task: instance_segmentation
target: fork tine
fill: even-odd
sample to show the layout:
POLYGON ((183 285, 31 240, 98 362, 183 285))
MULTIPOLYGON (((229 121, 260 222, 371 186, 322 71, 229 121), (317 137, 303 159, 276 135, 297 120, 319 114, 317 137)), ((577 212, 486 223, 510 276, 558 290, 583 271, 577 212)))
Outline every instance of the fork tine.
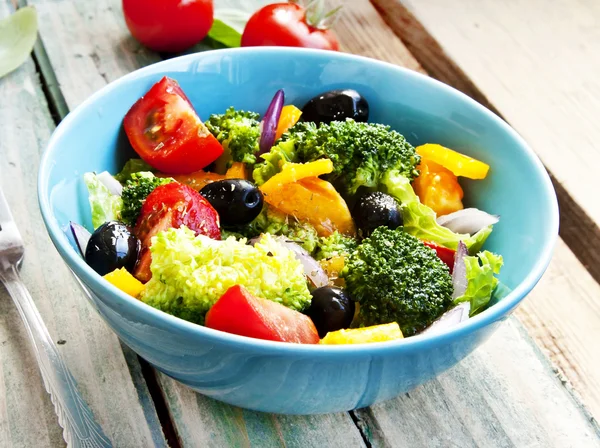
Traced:
POLYGON ((0 270, 5 270, 8 264, 18 263, 22 259, 24 252, 23 240, 15 222, 14 221, 4 194, 0 187, 0 270))
POLYGON ((7 224, 13 222, 14 220, 10 211, 8 204, 4 195, 1 188, 0 189, 0 227, 2 226, 1 225, 6 223, 7 224))

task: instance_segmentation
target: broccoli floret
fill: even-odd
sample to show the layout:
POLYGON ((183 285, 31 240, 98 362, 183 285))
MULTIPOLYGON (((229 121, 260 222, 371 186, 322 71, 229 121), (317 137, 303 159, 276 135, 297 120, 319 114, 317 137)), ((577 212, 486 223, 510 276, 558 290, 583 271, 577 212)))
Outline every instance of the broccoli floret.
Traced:
POLYGON ((310 122, 299 122, 281 137, 285 141, 294 139, 297 158, 302 162, 309 162, 321 158, 330 158, 334 165, 334 171, 327 177, 332 183, 341 183, 348 193, 353 194, 361 187, 376 188, 383 175, 393 169, 411 180, 419 174, 416 168, 420 159, 413 146, 399 133, 382 124, 363 123, 348 119, 343 122, 332 122, 318 126, 310 122))
POLYGON ((327 237, 323 237, 319 239, 318 248, 315 254, 315 258, 319 260, 331 258, 335 256, 342 256, 347 257, 358 247, 358 241, 354 238, 341 234, 337 231, 327 237))
POLYGON ((256 237, 264 233, 268 233, 274 235, 283 235, 289 240, 297 243, 310 253, 314 252, 318 244, 319 238, 315 229, 309 224, 300 222, 292 216, 280 212, 264 203, 262 211, 250 224, 230 230, 229 234, 237 237, 252 238, 256 237))
POLYGON ((121 219, 125 224, 134 225, 139 215, 144 202, 150 193, 158 186, 174 182, 173 178, 162 178, 154 176, 151 172, 139 172, 130 174, 130 180, 127 180, 122 192, 123 207, 121 213, 121 219))
POLYGON ((399 324, 405 336, 410 336, 427 327, 446 310, 452 302, 453 285, 448 267, 439 259, 434 251, 426 246, 418 239, 406 233, 400 228, 393 230, 383 227, 378 227, 369 238, 364 239, 358 247, 347 259, 340 276, 345 280, 347 293, 360 304, 358 320, 358 325, 365 326, 388 323, 395 321, 399 324))
POLYGON ((256 161, 256 156, 253 154, 259 150, 259 144, 260 132, 259 123, 260 115, 254 112, 238 110, 231 107, 223 114, 214 114, 209 117, 205 124, 208 129, 224 147, 226 158, 236 162, 242 162, 253 165, 256 161))

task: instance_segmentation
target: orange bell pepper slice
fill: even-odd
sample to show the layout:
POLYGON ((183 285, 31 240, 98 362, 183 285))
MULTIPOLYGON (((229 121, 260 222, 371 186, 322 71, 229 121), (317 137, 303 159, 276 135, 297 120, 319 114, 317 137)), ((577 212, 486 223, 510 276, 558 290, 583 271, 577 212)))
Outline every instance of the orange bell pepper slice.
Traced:
POLYGON ((448 148, 442 146, 438 144, 425 144, 416 148, 416 151, 422 158, 436 163, 451 171, 456 176, 460 176, 475 179, 484 179, 489 171, 489 165, 448 148))
POLYGON ((277 140, 288 130, 295 124, 297 123, 302 113, 300 109, 292 105, 283 106, 276 131, 276 135, 275 140, 277 140))
POLYGON ((263 191, 265 201, 279 211, 292 216, 302 222, 307 222, 315 228, 319 236, 328 236, 336 231, 354 237, 356 230, 350 212, 346 203, 334 187, 328 182, 316 177, 308 177, 295 182, 287 183, 267 192, 263 191))
POLYGON ((331 173, 333 170, 333 164, 331 160, 327 159, 320 159, 315 161, 306 163, 285 163, 282 167, 281 171, 272 177, 260 187, 261 190, 265 195, 278 189, 285 184, 296 182, 302 179, 310 177, 318 177, 319 175, 331 173))
POLYGON ((464 194, 456 176, 449 170, 442 166, 428 160, 422 159, 418 167, 420 174, 413 182, 413 187, 421 202, 435 211, 438 216, 448 214, 463 209, 462 199, 464 194))
POLYGON ((225 178, 230 179, 241 179, 248 180, 248 171, 245 163, 241 162, 233 162, 232 166, 229 168, 225 174, 225 178))

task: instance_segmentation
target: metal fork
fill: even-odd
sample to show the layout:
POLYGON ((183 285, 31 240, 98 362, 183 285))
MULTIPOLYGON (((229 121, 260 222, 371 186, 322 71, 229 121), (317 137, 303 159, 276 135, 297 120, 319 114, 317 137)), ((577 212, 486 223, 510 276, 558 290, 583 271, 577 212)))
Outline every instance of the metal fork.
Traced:
POLYGON ((63 428, 63 436, 69 447, 104 448, 112 447, 111 443, 95 420, 91 411, 77 389, 76 382, 64 362, 51 338, 45 325, 30 295, 19 276, 19 268, 24 256, 24 245, 20 234, 10 212, 7 202, 0 188, 0 279, 10 294, 23 320, 33 345, 45 387, 53 402, 60 426, 63 428))

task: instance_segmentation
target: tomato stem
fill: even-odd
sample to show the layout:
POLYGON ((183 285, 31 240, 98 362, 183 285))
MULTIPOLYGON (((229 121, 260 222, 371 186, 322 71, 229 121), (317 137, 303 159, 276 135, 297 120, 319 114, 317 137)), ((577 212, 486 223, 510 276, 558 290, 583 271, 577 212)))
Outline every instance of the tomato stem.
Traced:
POLYGON ((339 17, 339 12, 342 8, 343 4, 331 10, 327 11, 326 10, 325 0, 310 0, 307 2, 300 0, 290 0, 290 2, 298 4, 305 9, 305 19, 307 24, 312 27, 321 30, 326 30, 332 27, 335 22, 339 17))

